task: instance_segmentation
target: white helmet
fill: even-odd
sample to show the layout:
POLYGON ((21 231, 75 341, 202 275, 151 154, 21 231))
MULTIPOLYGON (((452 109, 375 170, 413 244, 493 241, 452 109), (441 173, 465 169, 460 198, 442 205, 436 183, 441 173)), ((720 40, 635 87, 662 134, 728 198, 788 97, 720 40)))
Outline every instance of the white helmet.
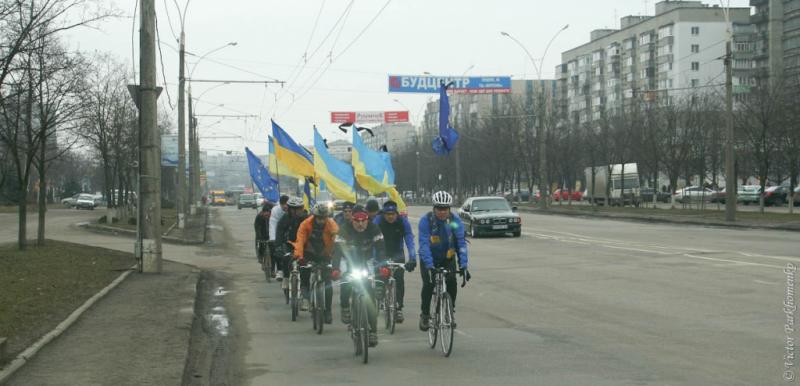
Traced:
POLYGON ((444 191, 437 191, 432 197, 433 205, 437 207, 450 207, 453 202, 453 198, 448 192, 444 191))
POLYGON ((290 208, 300 208, 304 207, 304 202, 302 198, 300 197, 292 196, 287 202, 287 206, 290 208))

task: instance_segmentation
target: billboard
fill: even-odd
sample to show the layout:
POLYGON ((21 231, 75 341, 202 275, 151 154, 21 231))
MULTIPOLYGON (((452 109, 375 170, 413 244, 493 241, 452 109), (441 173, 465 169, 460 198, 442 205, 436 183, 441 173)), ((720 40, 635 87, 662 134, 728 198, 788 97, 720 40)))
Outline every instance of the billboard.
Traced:
POLYGON ((178 163, 178 139, 177 135, 161 135, 161 165, 165 167, 177 167, 178 163))
POLYGON ((409 111, 365 111, 363 112, 331 112, 331 123, 343 123, 347 122, 366 123, 388 123, 409 122, 409 111))
POLYGON ((402 93, 438 93, 440 84, 455 83, 447 90, 453 93, 460 94, 500 94, 511 93, 511 78, 507 76, 458 77, 452 76, 434 76, 430 75, 420 76, 398 75, 389 75, 389 92, 402 93))

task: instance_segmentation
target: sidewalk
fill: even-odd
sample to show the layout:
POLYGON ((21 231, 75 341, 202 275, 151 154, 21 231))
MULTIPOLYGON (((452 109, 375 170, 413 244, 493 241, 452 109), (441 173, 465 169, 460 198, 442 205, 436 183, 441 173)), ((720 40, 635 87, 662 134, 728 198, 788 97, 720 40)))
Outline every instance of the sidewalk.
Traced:
MULTIPOLYGON (((207 214, 209 209, 205 207, 198 208, 197 214, 188 216, 185 225, 184 229, 180 229, 175 226, 163 230, 162 241, 175 244, 191 245, 202 244, 206 242, 207 214)), ((121 235, 129 237, 136 237, 136 230, 102 224, 95 222, 80 224, 86 229, 95 232, 110 233, 116 235, 121 235)))
POLYGON ((746 215, 752 215, 745 212, 737 212, 738 220, 733 223, 722 220, 703 218, 691 212, 673 212, 668 209, 658 209, 664 213, 641 213, 629 212, 617 213, 602 211, 594 211, 576 208, 561 208, 556 204, 545 210, 517 204, 520 211, 528 213, 547 215, 558 215, 582 217, 594 217, 621 220, 692 225, 725 227, 734 228, 747 228, 792 231, 800 231, 800 216, 794 221, 787 221, 771 223, 762 221, 758 222, 740 219, 746 215))
POLYGON ((200 271, 186 265, 165 261, 162 275, 151 275, 134 273, 82 315, 74 325, 45 347, 29 362, 15 373, 6 385, 25 386, 48 385, 181 385, 187 355, 194 312, 195 293, 200 271))

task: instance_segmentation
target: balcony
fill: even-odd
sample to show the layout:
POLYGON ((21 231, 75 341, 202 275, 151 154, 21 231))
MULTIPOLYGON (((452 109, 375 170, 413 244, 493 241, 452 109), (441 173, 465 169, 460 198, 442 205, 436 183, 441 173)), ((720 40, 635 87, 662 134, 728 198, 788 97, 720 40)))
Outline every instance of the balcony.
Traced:
POLYGON ((768 20, 768 13, 766 12, 760 12, 750 16, 750 22, 755 24, 759 24, 766 23, 768 20))

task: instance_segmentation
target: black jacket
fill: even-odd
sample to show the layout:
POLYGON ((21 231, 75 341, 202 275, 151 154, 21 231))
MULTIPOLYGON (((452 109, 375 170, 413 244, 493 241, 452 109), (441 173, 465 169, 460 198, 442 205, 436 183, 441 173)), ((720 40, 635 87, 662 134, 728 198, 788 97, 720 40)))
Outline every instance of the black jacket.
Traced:
POLYGON ((270 211, 265 212, 263 211, 258 213, 255 217, 254 223, 254 227, 256 235, 256 240, 269 240, 269 229, 270 211))
POLYGON ((283 248, 287 248, 286 243, 288 241, 296 242, 297 231, 300 225, 308 216, 304 214, 299 217, 294 217, 289 213, 285 213, 279 221, 277 226, 275 242, 278 247, 283 248))
POLYGON ((357 232, 353 227, 352 223, 345 223, 340 230, 337 246, 339 256, 345 258, 355 264, 362 264, 373 258, 381 258, 385 257, 385 248, 383 236, 379 227, 373 223, 368 223, 367 229, 362 232, 357 232))

